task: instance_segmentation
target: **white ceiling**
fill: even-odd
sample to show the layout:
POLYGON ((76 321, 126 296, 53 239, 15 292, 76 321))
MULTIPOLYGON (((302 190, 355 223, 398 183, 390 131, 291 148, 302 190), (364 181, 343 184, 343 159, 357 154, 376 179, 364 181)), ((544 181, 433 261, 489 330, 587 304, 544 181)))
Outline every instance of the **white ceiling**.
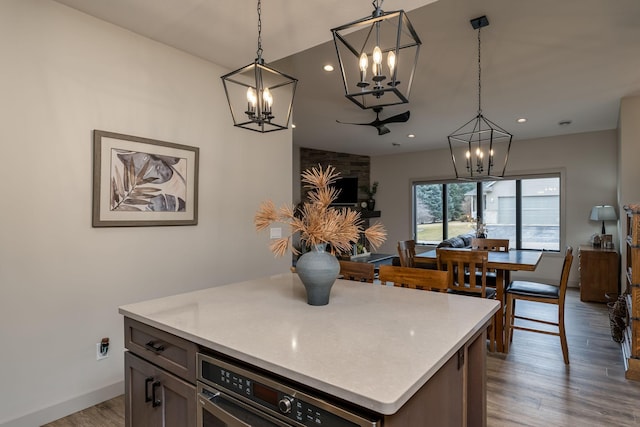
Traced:
MULTIPOLYGON (((482 108, 485 116, 514 134, 514 148, 519 140, 617 128, 620 98, 640 94, 640 1, 632 0, 386 0, 384 10, 405 9, 423 44, 409 104, 385 108, 381 119, 410 109, 412 118, 406 123, 388 125, 392 132, 381 137, 373 127, 342 125, 335 121, 370 122, 376 117, 373 111, 360 109, 345 98, 339 74, 323 72, 322 66, 329 62, 338 67, 330 29, 370 14, 372 8, 370 0, 269 0, 262 4, 263 57, 273 67, 299 79, 294 108, 294 144, 306 147, 367 155, 398 153, 446 147, 447 135, 476 115, 477 105, 477 33, 468 22, 473 18, 486 14, 491 24, 482 30, 482 108), (529 119, 524 125, 515 123, 520 116, 529 119), (569 126, 557 125, 562 120, 572 120, 569 126), (412 140, 405 136, 410 133, 417 135, 412 140)), ((256 0, 55 0, 91 15, 232 69, 251 63, 255 57, 257 40, 256 0)))

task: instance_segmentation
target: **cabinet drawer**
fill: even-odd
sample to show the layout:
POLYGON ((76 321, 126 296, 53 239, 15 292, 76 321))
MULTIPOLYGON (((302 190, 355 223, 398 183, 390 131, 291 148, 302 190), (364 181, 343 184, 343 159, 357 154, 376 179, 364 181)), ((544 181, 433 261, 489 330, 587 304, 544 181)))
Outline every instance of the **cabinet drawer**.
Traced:
POLYGON ((137 355, 195 385, 196 375, 196 358, 197 346, 193 343, 176 336, 126 317, 124 321, 125 331, 125 347, 137 355))

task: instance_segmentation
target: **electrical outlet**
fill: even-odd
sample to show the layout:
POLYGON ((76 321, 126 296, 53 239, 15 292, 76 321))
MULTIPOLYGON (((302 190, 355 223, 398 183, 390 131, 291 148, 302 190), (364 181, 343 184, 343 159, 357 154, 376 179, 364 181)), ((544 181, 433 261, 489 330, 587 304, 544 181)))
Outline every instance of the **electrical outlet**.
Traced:
POLYGON ((104 351, 101 350, 102 344, 100 343, 96 343, 96 360, 101 360, 105 359, 109 357, 108 352, 108 348, 104 351))
POLYGON ((96 343, 96 360, 102 360, 108 358, 108 349, 106 352, 102 352, 101 349, 101 343, 96 343))

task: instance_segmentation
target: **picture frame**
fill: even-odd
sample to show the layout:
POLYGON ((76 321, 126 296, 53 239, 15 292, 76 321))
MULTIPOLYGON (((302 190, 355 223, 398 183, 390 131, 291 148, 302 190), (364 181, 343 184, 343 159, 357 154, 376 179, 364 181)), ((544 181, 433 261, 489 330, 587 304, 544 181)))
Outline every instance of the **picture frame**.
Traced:
POLYGON ((140 137, 99 130, 93 130, 93 208, 92 223, 93 227, 124 227, 196 225, 198 220, 198 186, 199 148, 140 137))

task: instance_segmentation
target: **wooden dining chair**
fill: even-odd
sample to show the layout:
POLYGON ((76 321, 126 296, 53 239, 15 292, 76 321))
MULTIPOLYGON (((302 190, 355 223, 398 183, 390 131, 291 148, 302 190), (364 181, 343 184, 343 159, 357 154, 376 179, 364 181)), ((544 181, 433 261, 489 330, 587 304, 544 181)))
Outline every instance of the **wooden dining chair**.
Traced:
POLYGON ((438 269, 451 272, 449 286, 450 291, 461 294, 486 298, 495 298, 495 289, 486 287, 486 279, 488 256, 488 251, 470 250, 464 250, 448 248, 438 248, 436 251, 438 269))
POLYGON ((509 252, 509 239, 500 239, 478 238, 472 238, 471 243, 471 250, 482 250, 498 252, 509 252))
POLYGON ((400 263, 402 267, 415 267, 415 255, 416 257, 415 247, 416 245, 415 240, 405 240, 403 241, 399 241, 397 247, 400 263))
MULTIPOLYGON (((488 251, 472 250, 464 250, 448 248, 436 248, 438 270, 445 270, 449 272, 449 283, 448 287, 450 292, 467 296, 495 299, 496 295, 496 288, 487 287, 487 273, 488 251)), ((489 350, 494 351, 497 349, 496 320, 494 316, 487 330, 487 335, 489 342, 489 350)))
POLYGON ((513 329, 559 336, 565 364, 569 364, 568 348, 564 320, 564 309, 567 284, 573 257, 571 246, 567 246, 559 285, 557 286, 543 283, 524 281, 512 281, 505 290, 507 311, 505 333, 505 350, 507 354, 513 337, 513 329), (555 304, 559 307, 557 321, 552 321, 516 315, 516 300, 551 304, 555 304), (515 324, 515 319, 519 319, 524 321, 548 325, 557 328, 557 332, 546 329, 538 329, 515 324))
POLYGON ((340 260, 340 270, 339 274, 342 275, 343 279, 369 283, 373 283, 375 276, 375 267, 373 263, 340 260))
POLYGON ((379 271, 379 279, 381 284, 385 285, 389 282, 393 282, 394 286, 433 291, 446 293, 448 291, 449 277, 449 273, 444 271, 416 268, 386 265, 381 265, 379 271))
MULTIPOLYGON (((477 238, 473 238, 471 241, 471 250, 482 250, 496 252, 509 252, 509 239, 499 239, 477 238)), ((487 286, 494 288, 496 287, 497 274, 495 269, 488 269, 487 274, 487 286)))

